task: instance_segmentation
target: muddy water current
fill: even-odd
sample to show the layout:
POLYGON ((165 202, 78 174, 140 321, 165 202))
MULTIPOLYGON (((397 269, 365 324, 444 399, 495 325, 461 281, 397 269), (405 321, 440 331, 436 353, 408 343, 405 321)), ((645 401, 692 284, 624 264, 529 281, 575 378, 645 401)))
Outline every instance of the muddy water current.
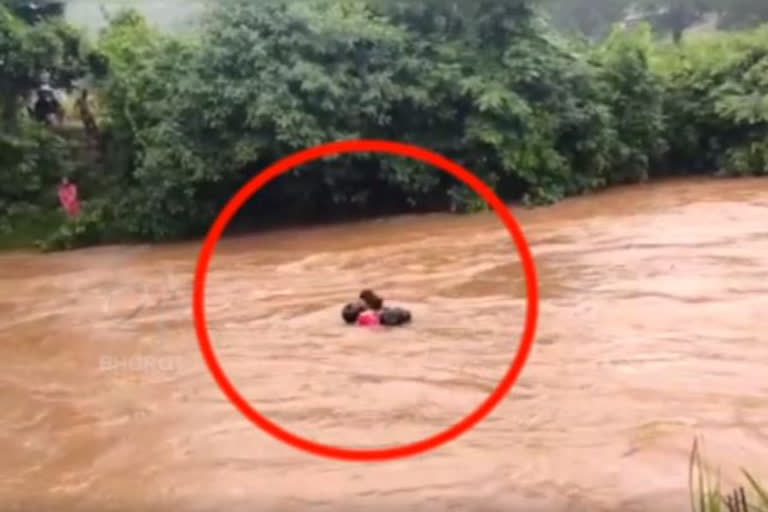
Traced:
MULTIPOLYGON (((508 397, 474 430, 428 455, 382 463, 343 462, 308 455, 274 440, 242 416, 217 387, 199 352, 192 320, 191 288, 200 243, 98 248, 59 254, 4 253, 0 257, 0 510, 140 510, 215 511, 290 510, 687 511, 687 462, 692 440, 699 435, 706 457, 727 484, 736 481, 741 465, 768 478, 768 180, 716 180, 671 182, 617 189, 535 210, 514 210, 533 249, 540 280, 541 306, 535 345, 523 373, 508 397)), ((518 346, 525 313, 525 281, 509 235, 492 213, 469 216, 429 215, 264 233, 225 239, 217 246, 207 284, 206 309, 215 350, 232 383, 259 411, 292 432, 320 442, 354 448, 377 448, 419 440, 455 423, 483 401, 503 376, 518 346), (364 286, 376 288, 388 301, 412 309, 414 324, 397 330, 375 330, 343 326, 338 310, 364 286)))

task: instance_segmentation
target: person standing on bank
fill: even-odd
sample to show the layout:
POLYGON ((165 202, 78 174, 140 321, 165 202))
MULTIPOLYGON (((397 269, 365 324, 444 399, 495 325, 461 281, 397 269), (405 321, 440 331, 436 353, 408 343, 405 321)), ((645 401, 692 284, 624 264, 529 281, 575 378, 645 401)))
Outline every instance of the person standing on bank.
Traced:
POLYGON ((78 190, 75 184, 69 181, 68 177, 63 177, 58 188, 58 195, 60 203, 70 218, 74 218, 80 215, 80 205, 78 197, 78 190))

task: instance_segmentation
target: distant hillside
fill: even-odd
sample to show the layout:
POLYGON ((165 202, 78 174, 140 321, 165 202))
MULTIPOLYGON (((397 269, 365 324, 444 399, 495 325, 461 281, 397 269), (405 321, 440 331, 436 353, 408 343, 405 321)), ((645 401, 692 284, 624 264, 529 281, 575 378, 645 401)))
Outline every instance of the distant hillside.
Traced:
POLYGON ((165 29, 182 29, 187 25, 191 24, 203 10, 204 0, 68 0, 65 13, 67 20, 74 25, 80 26, 92 33, 96 32, 106 24, 102 9, 111 12, 117 11, 123 8, 134 8, 141 12, 152 24, 165 29))
MULTIPOLYGON (((685 30, 688 32, 705 32, 717 30, 717 26, 719 19, 719 15, 714 12, 703 15, 702 19, 692 25, 685 30)), ((648 20, 649 16, 648 14, 636 13, 633 12, 625 17, 625 19, 619 23, 620 26, 625 27, 629 27, 648 20)))

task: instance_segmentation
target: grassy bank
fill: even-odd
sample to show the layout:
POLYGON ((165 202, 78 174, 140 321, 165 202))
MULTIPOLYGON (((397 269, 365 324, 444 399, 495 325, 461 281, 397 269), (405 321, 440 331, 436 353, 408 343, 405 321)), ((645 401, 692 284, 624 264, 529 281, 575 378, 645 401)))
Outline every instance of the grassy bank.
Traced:
POLYGON ((693 445, 691 453, 689 471, 689 485, 691 497, 692 512, 768 512, 768 489, 761 485, 755 477, 746 470, 742 470, 745 484, 734 489, 726 491, 721 488, 719 477, 714 477, 706 468, 699 449, 698 439, 693 445))
POLYGON ((53 210, 27 212, 23 214, 19 214, 6 218, 0 228, 0 250, 36 249, 40 247, 40 243, 50 237, 60 229, 67 221, 62 212, 53 210))

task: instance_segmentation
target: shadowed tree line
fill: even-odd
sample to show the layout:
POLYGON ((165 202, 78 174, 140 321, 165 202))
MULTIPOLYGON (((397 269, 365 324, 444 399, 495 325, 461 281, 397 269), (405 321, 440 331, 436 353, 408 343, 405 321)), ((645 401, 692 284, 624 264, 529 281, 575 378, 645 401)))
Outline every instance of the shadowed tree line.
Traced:
MULTIPOLYGON (((97 38, 89 39, 54 15, 29 18, 14 8, 0 8, 0 59, 13 65, 0 67, 4 121, 0 141, 0 229, 18 233, 30 219, 42 219, 57 208, 53 186, 65 174, 81 184, 83 215, 75 221, 54 220, 54 233, 45 233, 43 247, 64 248, 111 241, 178 239, 202 234, 226 200, 257 171, 291 152, 328 141, 356 137, 388 138, 421 145, 442 153, 478 173, 504 197, 539 205, 606 186, 679 173, 767 174, 768 170, 768 28, 687 36, 679 45, 659 40, 648 24, 614 29, 598 43, 589 46, 565 36, 548 21, 547 3, 527 0, 226 0, 210 6, 199 31, 180 34, 159 31, 134 11, 115 12, 97 38), (80 158, 82 139, 67 126, 44 127, 25 116, 24 99, 45 70, 57 87, 78 97, 86 86, 94 100, 91 132, 98 134, 98 165, 80 158)), ((277 218, 304 221, 333 216, 436 210, 475 210, 481 206, 476 197, 450 177, 409 160, 368 155, 351 155, 317 162, 292 172, 267 186, 238 216, 242 226, 275 224, 277 218)))

